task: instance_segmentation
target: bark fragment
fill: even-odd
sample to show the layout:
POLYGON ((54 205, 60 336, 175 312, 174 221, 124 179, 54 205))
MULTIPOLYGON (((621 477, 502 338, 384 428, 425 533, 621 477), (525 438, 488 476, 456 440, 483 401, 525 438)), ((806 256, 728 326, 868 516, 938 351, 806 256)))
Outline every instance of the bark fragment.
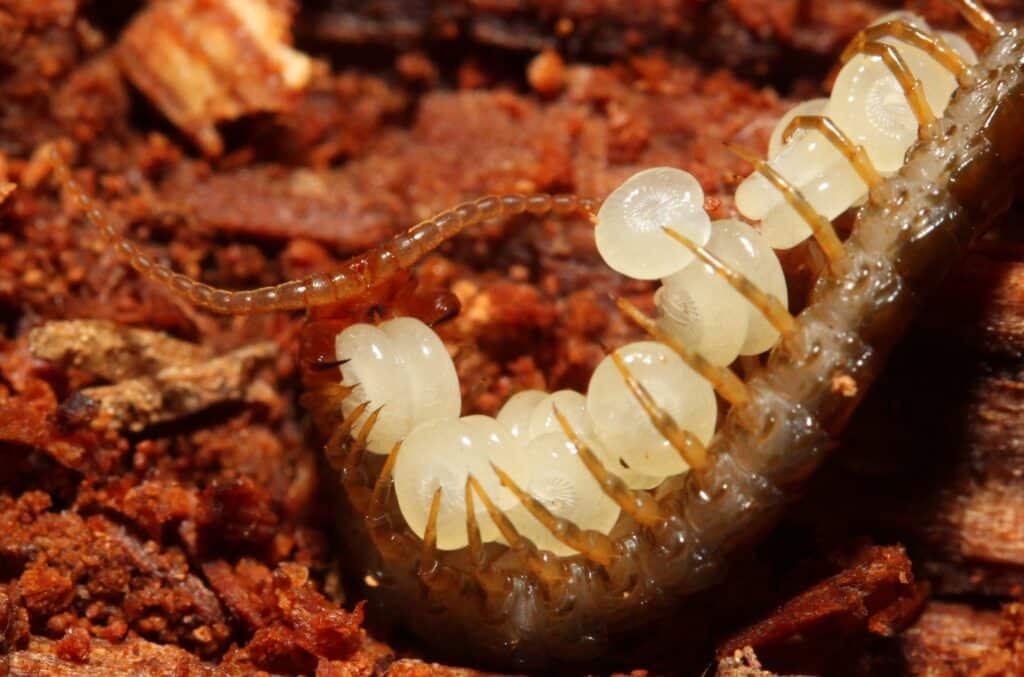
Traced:
POLYGON ((177 125, 194 139, 207 155, 219 155, 223 150, 223 142, 216 128, 218 122, 235 119, 249 113, 282 110, 309 81, 313 68, 311 59, 288 46, 290 19, 286 2, 275 0, 159 0, 139 14, 122 36, 119 45, 119 62, 127 76, 177 125))

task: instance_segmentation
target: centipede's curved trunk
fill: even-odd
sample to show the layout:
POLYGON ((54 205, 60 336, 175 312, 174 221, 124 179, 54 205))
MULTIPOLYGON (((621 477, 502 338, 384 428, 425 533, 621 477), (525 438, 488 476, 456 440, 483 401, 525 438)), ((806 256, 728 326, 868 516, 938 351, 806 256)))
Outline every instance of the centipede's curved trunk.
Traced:
POLYGON ((362 519, 347 520, 367 546, 348 549, 365 557, 355 568, 373 581, 368 593, 393 609, 426 640, 458 648, 460 657, 512 668, 558 665, 591 658, 686 595, 706 588, 721 578, 727 563, 773 524, 782 509, 831 448, 925 298, 988 225, 1008 208, 1024 155, 1024 44, 1020 28, 1006 28, 970 72, 968 85, 958 91, 943 116, 926 129, 898 175, 877 186, 857 216, 853 234, 844 245, 850 265, 840 274, 825 273, 798 319, 799 328, 776 347, 763 369, 748 382, 752 398, 731 410, 710 447, 710 467, 663 483, 656 496, 672 517, 646 531, 624 517, 610 535, 620 543, 623 556, 605 567, 576 557, 563 564, 564 579, 544 580, 544 561, 526 561, 521 552, 494 544, 488 545, 489 572, 486 576, 460 553, 454 553, 442 574, 432 578, 414 574, 416 543, 404 540, 401 516, 393 512, 381 517, 382 529, 362 530, 362 519))

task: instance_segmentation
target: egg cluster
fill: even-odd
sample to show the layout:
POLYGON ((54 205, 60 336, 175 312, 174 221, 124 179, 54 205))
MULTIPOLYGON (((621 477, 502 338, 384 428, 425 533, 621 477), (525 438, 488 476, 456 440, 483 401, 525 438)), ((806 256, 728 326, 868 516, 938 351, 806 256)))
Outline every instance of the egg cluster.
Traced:
MULTIPOLYGON (((634 279, 662 281, 654 296, 659 333, 669 344, 646 340, 625 345, 606 357, 593 372, 586 394, 565 390, 549 393, 529 389, 512 396, 495 416, 461 416, 460 389, 453 362, 440 338, 427 326, 411 317, 348 327, 337 336, 336 349, 345 385, 354 387, 343 406, 345 416, 376 417, 366 443, 369 452, 393 455, 392 472, 398 507, 412 531, 423 538, 440 489, 435 521, 437 548, 451 550, 467 547, 468 478, 473 476, 491 503, 506 515, 516 530, 539 548, 565 556, 576 554, 519 501, 513 488, 533 497, 549 512, 582 528, 608 534, 619 518, 620 505, 606 493, 581 457, 578 440, 629 489, 650 489, 690 468, 676 444, 653 421, 647 397, 672 424, 696 443, 705 446, 714 434, 719 406, 711 383, 691 367, 697 354, 712 365, 729 366, 738 356, 761 354, 777 343, 780 331, 746 287, 784 310, 787 302, 786 279, 773 249, 792 247, 810 235, 812 230, 777 185, 758 172, 745 179, 736 194, 736 207, 745 218, 761 222, 758 230, 736 219, 711 220, 704 209, 704 194, 696 178, 681 170, 662 167, 642 171, 629 178, 604 201, 596 217, 595 240, 600 255, 611 268, 634 279)), ((812 128, 800 129, 787 141, 783 133, 797 116, 824 116, 865 153, 881 177, 897 172, 920 127, 905 87, 882 61, 868 54, 855 54, 839 72, 831 97, 801 103, 780 120, 771 139, 768 164, 828 221, 865 199, 868 189, 862 172, 824 134, 812 128)), ((948 69, 925 49, 887 37, 881 40, 898 52, 934 113, 943 111, 958 82, 948 69)), ((482 540, 503 542, 503 536, 481 499, 471 501, 482 540)), ((958 36, 937 34, 965 63, 974 63, 974 51, 958 36)), ((899 12, 880 21, 902 20, 914 29, 929 31, 921 19, 899 12)))
MULTIPOLYGON (((869 188, 850 163, 820 132, 814 130, 798 131, 788 143, 783 144, 783 132, 796 116, 819 115, 828 118, 857 145, 863 147, 878 173, 884 177, 894 175, 903 164, 906 152, 918 136, 919 124, 901 84, 881 59, 865 54, 857 54, 844 65, 837 75, 830 97, 802 102, 780 120, 772 136, 768 152, 769 164, 799 190, 817 212, 830 220, 864 200, 869 188)), ((811 234, 808 225, 764 176, 756 173, 744 179, 735 192, 736 207, 748 219, 760 221, 760 230, 772 247, 782 249, 797 245, 811 234)), ((938 114, 944 111, 957 85, 956 77, 924 49, 887 36, 878 41, 893 48, 922 86, 924 97, 931 110, 938 114)), ((937 32, 937 36, 967 64, 976 63, 977 57, 968 43, 955 33, 937 32)), ((928 34, 933 34, 924 20, 910 13, 896 12, 882 17, 874 25, 900 20, 928 34)))

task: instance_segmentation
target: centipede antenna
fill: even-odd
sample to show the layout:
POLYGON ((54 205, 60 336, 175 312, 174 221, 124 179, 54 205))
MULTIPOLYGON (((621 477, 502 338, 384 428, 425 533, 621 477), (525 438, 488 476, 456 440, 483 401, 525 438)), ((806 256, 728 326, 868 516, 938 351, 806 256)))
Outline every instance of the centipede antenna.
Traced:
POLYGON ((682 244, 692 252, 704 263, 709 266, 757 309, 781 335, 789 335, 797 329, 796 320, 777 299, 763 292, 743 275, 732 269, 704 248, 697 245, 684 235, 671 228, 662 228, 668 235, 682 244))
POLYGON ((481 500, 488 514, 497 527, 508 546, 523 555, 527 565, 538 578, 550 586, 565 580, 560 561, 556 558, 552 560, 544 557, 528 539, 523 538, 505 513, 497 507, 477 479, 470 474, 467 479, 473 490, 481 500))
POLYGON ((73 177, 67 162, 53 143, 47 155, 58 181, 84 211, 86 220, 95 228, 120 258, 141 275, 188 302, 215 312, 230 314, 248 314, 271 311, 303 309, 347 300, 382 282, 402 270, 410 268, 427 254, 468 227, 491 218, 514 215, 529 211, 535 214, 550 212, 561 214, 579 212, 593 217, 596 201, 572 195, 517 195, 489 196, 458 205, 411 227, 381 246, 345 260, 334 274, 317 274, 271 286, 237 291, 216 288, 155 262, 136 245, 119 233, 100 206, 87 194, 73 177))
POLYGON ((972 27, 986 35, 991 41, 1005 35, 1005 29, 1002 24, 995 19, 993 15, 986 10, 981 2, 977 0, 947 0, 947 2, 956 8, 972 27))
POLYGON ((653 526, 662 522, 664 518, 656 502, 649 493, 629 489, 623 481, 607 469, 582 440, 558 408, 554 405, 553 409, 556 419, 588 471, 598 483, 603 491, 637 522, 646 526, 653 526))
POLYGON ((965 83, 968 70, 968 65, 958 52, 953 49, 940 37, 924 31, 903 19, 896 19, 867 27, 859 32, 845 49, 840 58, 841 62, 845 63, 858 53, 863 51, 867 44, 888 37, 921 49, 954 75, 960 85, 965 83))
POLYGON ((848 161, 868 187, 872 188, 882 183, 884 179, 877 170, 863 147, 852 141, 829 117, 813 115, 814 116, 796 116, 788 125, 783 134, 783 143, 789 143, 795 131, 812 129, 822 134, 844 158, 848 161))
POLYGON ((647 388, 630 374, 626 364, 614 350, 609 354, 614 364, 631 392, 657 430, 671 444, 690 467, 699 471, 708 465, 707 451, 704 446, 693 434, 679 426, 672 417, 659 406, 647 388))
POLYGON ((541 502, 519 487, 507 474, 494 464, 490 464, 502 485, 511 491, 519 500, 523 507, 557 539, 580 553, 588 559, 603 566, 608 566, 616 556, 613 541, 605 535, 597 532, 582 530, 571 521, 553 515, 541 502))
MULTIPOLYGON (((897 80, 918 123, 919 136, 924 137, 937 117, 928 102, 921 82, 916 78, 904 59, 892 45, 880 42, 870 42, 862 45, 856 53, 879 58, 890 72, 897 80)), ((850 53, 848 59, 855 55, 850 53)), ((841 59, 841 63, 845 63, 845 59, 841 59)), ((847 51, 842 55, 847 57, 847 51)))
POLYGON ((726 144, 728 149, 754 166, 756 171, 769 181, 781 194, 785 201, 800 215, 810 228, 816 240, 828 259, 832 268, 838 271, 845 268, 847 264, 847 255, 830 221, 815 210, 799 189, 767 162, 754 154, 737 146, 726 144))
POLYGON ((689 366, 711 384, 717 393, 734 406, 743 404, 750 399, 749 390, 745 383, 729 368, 714 365, 701 355, 685 346, 681 341, 667 333, 652 319, 647 316, 626 298, 614 298, 615 303, 624 314, 658 341, 668 346, 689 366))

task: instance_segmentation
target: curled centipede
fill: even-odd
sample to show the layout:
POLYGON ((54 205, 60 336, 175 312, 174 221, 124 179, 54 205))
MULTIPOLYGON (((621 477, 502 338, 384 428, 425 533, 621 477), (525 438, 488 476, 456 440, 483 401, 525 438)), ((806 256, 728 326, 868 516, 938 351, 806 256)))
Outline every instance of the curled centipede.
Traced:
POLYGON ((342 264, 339 271, 245 292, 216 289, 160 266, 117 232, 54 151, 55 173, 92 223, 135 270, 195 304, 225 314, 309 308, 311 333, 328 345, 304 399, 326 436, 326 457, 339 473, 351 516, 345 523, 371 594, 402 609, 403 620, 422 636, 461 646, 463 655, 493 664, 534 667, 593 659, 610 644, 721 577, 727 562, 766 530, 831 447, 925 296, 986 226, 1008 207, 1024 150, 1024 38, 1019 28, 998 23, 974 0, 953 2, 989 44, 979 56, 958 36, 934 32, 914 15, 894 14, 863 30, 847 49, 830 99, 802 103, 779 123, 766 161, 737 149, 756 169, 737 190, 737 207, 757 228, 738 220, 710 221, 697 180, 679 169, 655 168, 635 174, 602 203, 570 195, 490 196, 459 205, 342 264), (495 417, 461 416, 460 388, 451 359, 431 325, 454 308, 408 296, 389 319, 375 324, 356 321, 378 296, 389 294, 424 255, 474 223, 523 213, 587 214, 594 219, 597 248, 610 267, 626 276, 661 281, 653 319, 623 299, 616 304, 652 338, 617 348, 595 369, 587 393, 526 391, 513 396, 495 417), (811 236, 828 261, 805 308, 795 317, 787 310, 785 279, 772 249, 792 246, 811 236), (745 381, 729 368, 737 357, 765 355, 745 381), (832 221, 856 209, 855 226, 844 241, 832 221))

